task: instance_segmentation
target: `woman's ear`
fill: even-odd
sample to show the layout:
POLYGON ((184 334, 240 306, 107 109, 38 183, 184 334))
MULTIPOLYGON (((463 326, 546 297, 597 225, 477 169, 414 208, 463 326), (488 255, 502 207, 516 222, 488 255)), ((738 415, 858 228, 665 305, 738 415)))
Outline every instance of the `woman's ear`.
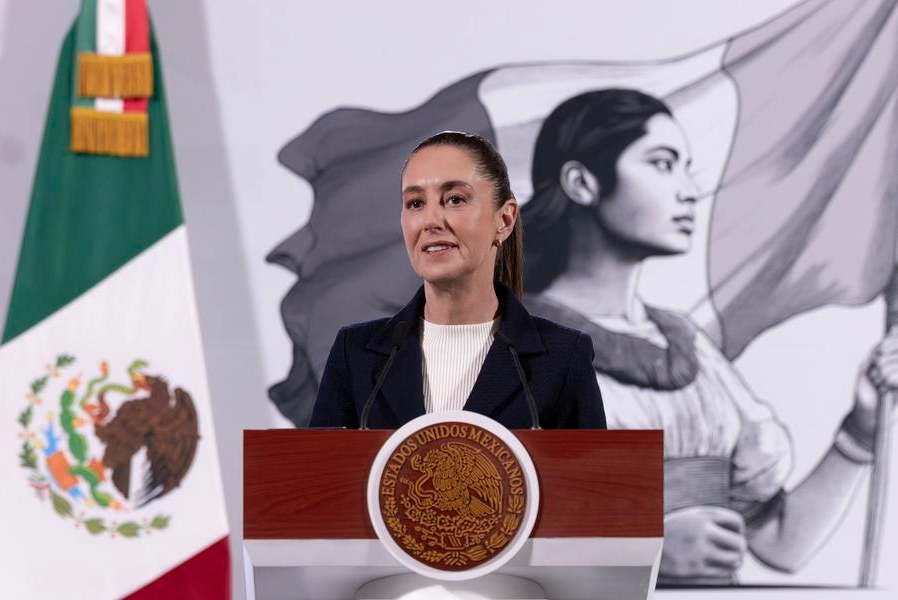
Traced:
POLYGON ((519 215, 519 207, 516 199, 512 197, 501 206, 496 212, 497 242, 501 243, 510 236, 519 215))
POLYGON ((560 175, 560 185, 570 200, 581 206, 592 206, 598 202, 600 189, 600 185, 595 175, 580 162, 571 160, 566 162, 561 168, 560 175))

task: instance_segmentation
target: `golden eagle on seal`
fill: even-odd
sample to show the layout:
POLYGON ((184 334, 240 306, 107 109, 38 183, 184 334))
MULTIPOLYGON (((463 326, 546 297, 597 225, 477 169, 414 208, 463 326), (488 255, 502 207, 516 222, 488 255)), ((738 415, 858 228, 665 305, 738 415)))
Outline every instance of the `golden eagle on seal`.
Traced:
POLYGON ((434 508, 445 511, 454 510, 461 517, 472 516, 477 518, 497 513, 501 510, 503 491, 502 479, 495 465, 485 456, 481 450, 460 442, 447 442, 438 448, 428 451, 422 459, 420 455, 412 455, 410 463, 413 469, 424 474, 409 485, 409 495, 420 509, 434 508), (425 484, 431 481, 431 489, 425 489, 425 484))

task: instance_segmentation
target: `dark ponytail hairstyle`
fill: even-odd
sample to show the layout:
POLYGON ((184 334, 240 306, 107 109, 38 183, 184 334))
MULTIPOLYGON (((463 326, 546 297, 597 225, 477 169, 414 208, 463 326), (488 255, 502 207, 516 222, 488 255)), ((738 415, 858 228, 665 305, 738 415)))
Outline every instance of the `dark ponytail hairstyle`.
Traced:
POLYGON ((532 170, 533 196, 521 209, 521 218, 527 222, 528 238, 524 264, 528 292, 540 292, 568 267, 571 226, 574 219, 589 218, 589 208, 578 205, 569 199, 560 184, 561 167, 567 162, 573 160, 580 162, 597 177, 600 187, 600 199, 613 193, 617 185, 617 162, 624 150, 632 143, 646 134, 646 122, 657 113, 673 116, 668 106, 657 98, 632 89, 604 89, 575 96, 560 104, 546 119, 536 141, 532 170))
MULTIPOLYGON (((424 140, 414 149, 409 158, 423 148, 443 145, 455 147, 467 153, 475 164, 480 175, 492 183, 494 194, 494 205, 497 210, 514 197, 511 188, 506 164, 494 146, 486 139, 476 134, 452 131, 446 131, 434 135, 424 140)), ((508 287, 520 298, 523 293, 523 230, 521 214, 519 214, 511 234, 499 247, 494 272, 494 279, 508 287)))

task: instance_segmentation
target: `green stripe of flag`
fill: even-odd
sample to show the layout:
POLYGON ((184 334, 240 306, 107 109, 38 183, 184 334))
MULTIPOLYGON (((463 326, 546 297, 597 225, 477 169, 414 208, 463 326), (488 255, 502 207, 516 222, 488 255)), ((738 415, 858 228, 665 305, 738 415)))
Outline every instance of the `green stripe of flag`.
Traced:
POLYGON ((183 222, 156 42, 151 38, 155 75, 155 96, 149 101, 150 156, 146 158, 125 158, 74 154, 69 151, 69 110, 72 104, 72 82, 75 72, 75 30, 73 26, 63 43, 50 104, 16 275, 2 342, 10 340, 73 300, 177 227, 183 222))
POLYGON ((97 0, 82 0, 81 7, 78 18, 75 24, 76 29, 75 48, 75 52, 96 52, 96 35, 97 13, 97 0))
POLYGON ((71 79, 71 84, 73 103, 80 106, 94 107, 94 98, 79 98, 77 94, 77 57, 79 53, 96 53, 97 0, 82 0, 80 12, 75 24, 75 65, 71 79))

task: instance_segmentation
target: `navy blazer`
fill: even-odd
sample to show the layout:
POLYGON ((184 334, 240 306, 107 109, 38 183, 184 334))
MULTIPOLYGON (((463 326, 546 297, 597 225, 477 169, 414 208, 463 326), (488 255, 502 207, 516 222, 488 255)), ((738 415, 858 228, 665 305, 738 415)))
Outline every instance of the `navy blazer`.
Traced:
MULTIPOLYGON (((368 423, 369 428, 397 428, 424 413, 422 359, 419 328, 425 300, 422 286, 410 303, 394 316, 342 328, 338 333, 325 367, 309 426, 358 428, 364 404, 389 356, 397 324, 404 321, 408 326, 407 333, 401 338, 396 358, 371 408, 368 423)), ((538 408, 542 428, 606 428, 606 422, 601 395, 592 363, 594 351, 591 339, 583 333, 531 315, 507 287, 497 284, 496 291, 501 307, 500 331, 506 335, 517 351, 538 408)), ((464 409, 491 417, 509 428, 530 428, 531 419, 522 385, 509 350, 497 337, 492 344, 464 409)))

